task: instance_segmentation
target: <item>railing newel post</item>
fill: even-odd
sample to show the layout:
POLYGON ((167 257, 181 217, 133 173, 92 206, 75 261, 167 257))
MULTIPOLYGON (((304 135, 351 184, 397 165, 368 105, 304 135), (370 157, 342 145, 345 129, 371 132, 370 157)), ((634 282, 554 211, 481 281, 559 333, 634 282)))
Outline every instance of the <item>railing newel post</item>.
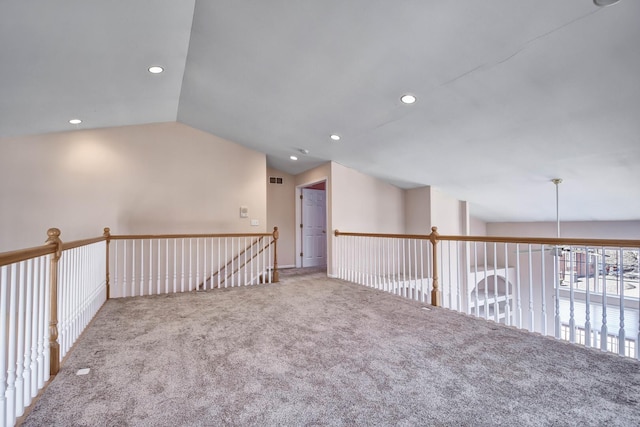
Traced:
POLYGON ((47 232, 48 237, 45 244, 55 245, 55 252, 52 254, 50 264, 50 302, 49 337, 50 361, 50 375, 55 375, 59 372, 60 364, 60 346, 58 340, 58 308, 57 304, 58 296, 58 263, 62 254, 62 242, 60 238, 61 231, 56 228, 50 228, 47 232))
POLYGON ((277 241, 279 237, 279 233, 277 225, 273 230, 274 248, 273 270, 273 276, 272 281, 275 283, 279 282, 279 273, 278 269, 277 252, 277 241))
POLYGON ((429 239, 432 243, 433 273, 433 288, 431 294, 431 304, 434 306, 442 306, 442 294, 439 286, 438 267, 438 249, 439 235, 437 231, 437 227, 433 226, 431 229, 431 234, 429 235, 429 239))

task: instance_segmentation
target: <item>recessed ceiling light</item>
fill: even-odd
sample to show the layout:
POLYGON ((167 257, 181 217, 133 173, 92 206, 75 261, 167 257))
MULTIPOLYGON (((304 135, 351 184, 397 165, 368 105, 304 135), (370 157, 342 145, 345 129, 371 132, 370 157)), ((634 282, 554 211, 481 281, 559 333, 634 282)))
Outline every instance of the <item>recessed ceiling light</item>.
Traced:
POLYGON ((291 157, 290 155, 290 159, 294 161, 299 159, 297 157, 292 155, 291 157))
POLYGON ((341 137, 340 136, 336 134, 332 134, 331 136, 330 134, 330 138, 335 141, 337 141, 341 139, 341 137))
POLYGON ((619 2, 619 0, 595 0, 593 1, 596 6, 603 7, 612 5, 619 2))
POLYGON ((401 97, 401 101, 406 104, 412 104, 416 102, 416 98, 414 95, 406 94, 401 97))
POLYGON ((161 73, 165 70, 162 67, 158 66, 153 66, 148 69, 148 70, 150 73, 157 74, 161 73))
POLYGON ((82 123, 82 120, 78 119, 73 119, 69 120, 69 123, 72 124, 78 124, 82 123))

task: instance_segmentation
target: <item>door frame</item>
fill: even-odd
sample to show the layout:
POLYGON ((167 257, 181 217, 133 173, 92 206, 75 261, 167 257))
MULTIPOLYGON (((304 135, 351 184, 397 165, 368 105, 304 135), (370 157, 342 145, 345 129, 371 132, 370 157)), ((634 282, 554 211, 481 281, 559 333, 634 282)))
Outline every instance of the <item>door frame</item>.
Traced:
POLYGON ((299 254, 303 251, 302 234, 300 226, 302 219, 302 210, 300 200, 303 188, 312 186, 324 182, 325 184, 325 228, 327 231, 325 237, 327 241, 325 247, 327 263, 329 263, 328 254, 328 241, 329 243, 328 235, 329 231, 327 227, 329 222, 328 213, 328 190, 327 192, 328 177, 322 177, 322 178, 302 184, 296 186, 295 191, 295 216, 296 220, 295 225, 295 264, 296 268, 302 268, 302 258, 299 254))

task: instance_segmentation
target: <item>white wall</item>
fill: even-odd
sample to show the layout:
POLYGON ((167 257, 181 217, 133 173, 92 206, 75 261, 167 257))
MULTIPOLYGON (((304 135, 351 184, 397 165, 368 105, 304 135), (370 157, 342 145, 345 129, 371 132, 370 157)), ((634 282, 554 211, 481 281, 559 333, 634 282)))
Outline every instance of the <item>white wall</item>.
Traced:
POLYGON ((332 176, 333 206, 332 211, 333 227, 342 231, 385 233, 404 233, 404 190, 387 183, 336 163, 332 163, 332 176))
POLYGON ((431 233, 431 186, 427 186, 405 190, 405 233, 410 234, 417 234, 426 235, 431 233))
MULTIPOLYGON (((331 205, 332 230, 336 229, 347 232, 389 233, 404 233, 404 190, 336 163, 331 162, 331 205)), ((328 265, 331 275, 335 268, 335 260, 331 259, 328 265)), ((330 243, 333 243, 333 236, 331 236, 330 243)))
POLYGON ((110 227, 113 234, 140 233, 237 232, 265 232, 267 223, 266 198, 266 160, 265 155, 178 123, 157 124, 60 133, 14 138, 0 138, 0 201, 0 252, 44 244, 48 227, 61 228, 63 242, 101 235, 103 227, 110 227), (240 205, 248 206, 250 218, 239 218, 240 205), (249 219, 258 219, 260 226, 251 228, 249 219))
POLYGON ((470 217, 470 236, 487 236, 487 223, 481 219, 471 216, 470 217))
POLYGON ((432 226, 438 227, 438 233, 444 235, 460 235, 464 234, 463 229, 463 215, 461 203, 459 200, 432 187, 431 200, 431 214, 432 226))
MULTIPOLYGON (((561 222, 561 237, 572 238, 613 239, 640 239, 640 220, 634 221, 592 221, 570 222, 561 222)), ((503 223, 487 223, 487 235, 494 236, 535 237, 556 237, 557 231, 557 227, 555 222, 507 222, 503 223)))
POLYGON ((272 231, 274 226, 277 226, 279 230, 278 251, 278 262, 280 267, 289 267, 295 265, 295 214, 295 177, 284 172, 267 167, 267 229, 272 231), (268 179, 270 176, 283 178, 283 184, 269 184, 268 179))

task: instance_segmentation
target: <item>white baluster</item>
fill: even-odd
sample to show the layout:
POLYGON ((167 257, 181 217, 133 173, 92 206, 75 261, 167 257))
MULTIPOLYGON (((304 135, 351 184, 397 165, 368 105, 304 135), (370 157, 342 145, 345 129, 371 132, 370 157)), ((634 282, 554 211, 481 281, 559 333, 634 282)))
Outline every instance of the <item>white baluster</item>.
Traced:
POLYGON ((248 253, 247 240, 246 235, 243 240, 244 246, 243 244, 244 258, 244 264, 243 268, 244 272, 244 281, 243 285, 246 286, 247 284, 247 265, 248 261, 247 257, 248 253))
MULTIPOLYGON (((450 309, 453 308, 453 298, 452 285, 453 279, 451 267, 451 241, 446 241, 447 249, 447 266, 446 271, 443 264, 445 263, 444 256, 441 256, 441 264, 442 266, 441 273, 442 271, 440 285, 443 292, 443 303, 448 304, 446 307, 450 309), (445 287, 445 281, 444 281, 445 272, 449 276, 445 287)), ((444 250, 445 241, 440 244, 444 250)))
MULTIPOLYGON (((608 347, 607 342, 608 333, 607 320, 607 290, 606 275, 603 275, 602 288, 602 324, 600 334, 601 341, 600 342, 600 349, 603 351, 607 351, 608 347)), ((603 247, 603 260, 605 256, 605 251, 603 247)))
POLYGON ((135 296, 136 294, 135 290, 136 282, 136 266, 137 268, 136 261, 137 258, 136 253, 136 239, 132 240, 131 261, 131 292, 130 296, 135 296))
POLYGON ((15 385, 16 389, 16 416, 21 416, 24 411, 24 381, 23 377, 24 363, 25 331, 25 300, 26 286, 25 281, 26 277, 25 270, 26 261, 19 262, 19 285, 18 308, 18 325, 16 357, 16 381, 15 385))
POLYGON ((184 248, 185 242, 185 238, 181 238, 181 283, 180 292, 184 292, 185 290, 185 246, 184 248))
POLYGON ((44 325, 43 337, 44 373, 44 381, 48 381, 50 377, 50 346, 48 330, 48 325, 51 314, 50 299, 51 301, 51 289, 50 285, 51 281, 51 255, 48 255, 46 263, 46 281, 44 301, 44 318, 43 327, 44 325))
POLYGON ((510 292, 510 283, 509 267, 508 244, 504 242, 504 253, 505 261, 504 265, 505 279, 505 323, 508 327, 512 324, 511 313, 510 292))
POLYGON ((195 290, 197 290, 200 283, 200 238, 196 238, 196 273, 195 290))
POLYGON ((353 254, 354 276, 354 282, 360 284, 360 274, 359 263, 360 259, 359 254, 360 239, 357 235, 353 237, 354 242, 353 249, 353 254))
POLYGON ((403 277, 402 296, 406 298, 407 298, 407 285, 406 266, 406 262, 408 257, 406 255, 406 246, 407 242, 406 239, 402 239, 401 244, 402 242, 402 269, 403 277))
MULTIPOLYGON (((30 398, 37 396, 38 386, 38 364, 37 360, 38 354, 38 333, 40 321, 40 317, 42 316, 42 311, 39 311, 40 304, 39 304, 41 281, 40 275, 41 271, 40 265, 44 260, 43 256, 35 259, 34 264, 33 287, 33 301, 32 306, 33 312, 31 338, 31 360, 30 369, 31 373, 30 398)), ((0 375, 3 375, 3 371, 0 368, 0 375)), ((5 342, 1 339, 0 337, 0 342, 5 342)), ((5 419, 0 416, 0 420, 5 419)))
POLYGON ((570 250, 570 318, 569 322, 570 334, 570 342, 575 344, 575 331, 576 327, 575 325, 575 321, 574 308, 575 310, 574 301, 574 290, 575 268, 575 261, 574 252, 575 250, 571 245, 570 250))
MULTIPOLYGON (((169 276, 170 272, 169 261, 169 238, 165 239, 165 290, 165 294, 169 294, 169 276)), ((174 268, 175 270, 175 266, 174 264, 174 268)))
POLYGON ((157 254, 156 277, 157 275, 156 284, 157 287, 156 294, 159 295, 162 293, 161 290, 161 240, 157 238, 157 254))
MULTIPOLYGON (((231 241, 231 287, 237 286, 236 285, 236 277, 235 264, 234 264, 236 259, 235 255, 234 242, 236 239, 232 238, 231 241)), ((229 277, 228 273, 226 276, 229 277)), ((238 245, 239 247, 239 242, 238 245)))
POLYGON ((394 273, 393 294, 399 294, 400 270, 400 265, 399 261, 400 255, 400 239, 395 239, 394 237, 393 241, 394 245, 393 251, 394 249, 393 258, 394 263, 393 267, 394 269, 394 273))
POLYGON ((363 283, 366 287, 370 286, 369 279, 369 239, 366 237, 362 237, 362 248, 361 261, 363 272, 363 283))
POLYGON ((172 274, 173 278, 172 285, 172 291, 173 293, 177 293, 178 276, 178 260, 177 262, 178 254, 178 247, 177 239, 175 238, 171 240, 173 241, 173 243, 172 247, 173 247, 172 251, 173 255, 172 274))
POLYGON ((466 312, 466 310, 463 306, 462 296, 463 292, 463 288, 466 282, 466 275, 462 275, 462 268, 463 264, 460 259, 463 252, 460 247, 463 244, 465 257, 464 256, 465 269, 466 267, 466 262, 468 254, 466 252, 466 243, 460 242, 456 242, 456 255, 457 287, 457 310, 461 312, 466 312))
POLYGON ((499 324, 500 306, 499 302, 498 283, 498 276, 497 253, 497 245, 494 241, 493 245, 494 261, 493 271, 494 293, 494 321, 499 324))
POLYGON ((127 290, 126 290, 128 282, 127 281, 127 262, 128 258, 127 253, 128 240, 123 240, 123 272, 122 293, 123 298, 124 297, 133 295, 131 294, 127 295, 127 290))
POLYGON ((7 411, 6 424, 11 425, 15 424, 16 414, 15 410, 16 400, 15 386, 16 378, 16 364, 17 324, 17 264, 11 264, 10 287, 9 310, 9 326, 8 331, 9 337, 7 363, 7 388, 5 393, 7 400, 7 411))
POLYGON ((38 311, 40 315, 38 323, 38 348, 37 352, 38 374, 38 383, 37 388, 39 389, 43 387, 45 381, 49 378, 45 378, 45 369, 44 365, 45 359, 44 353, 45 343, 47 339, 46 335, 48 319, 46 310, 47 302, 45 299, 47 294, 47 289, 49 286, 49 271, 48 267, 50 262, 49 257, 44 257, 41 259, 40 272, 39 299, 38 302, 38 311))
POLYGON ((271 237, 269 238, 268 251, 269 251, 268 262, 271 267, 271 271, 272 273, 268 275, 268 282, 272 284, 273 278, 273 271, 274 266, 273 264, 272 249, 272 245, 271 243, 273 238, 271 237))
MULTIPOLYGON (((418 281, 418 241, 419 240, 415 239, 413 240, 414 244, 414 264, 415 268, 414 273, 414 285, 413 289, 414 295, 414 299, 419 301, 420 298, 418 294, 418 285, 417 287, 418 281)), ((422 242, 420 240, 420 248, 422 242)))
MULTIPOLYGON (((213 289, 213 270, 215 269, 213 266, 213 257, 214 249, 213 244, 215 240, 212 236, 211 241, 211 267, 209 270, 209 289, 213 289)), ((217 240, 220 241, 220 239, 217 240)))
POLYGON ((542 328, 541 333, 546 336, 547 334, 547 321, 546 298, 546 279, 545 256, 545 245, 540 245, 541 268, 542 280, 541 292, 542 304, 541 324, 542 328))
POLYGON ((424 284, 425 280, 424 271, 424 253, 423 248, 426 241, 421 239, 419 244, 420 250, 420 301, 425 304, 425 293, 424 284))
POLYGON ((153 239, 149 239, 149 285, 148 295, 153 295, 153 239))
MULTIPOLYGON (((9 288, 8 281, 8 270, 7 266, 0 266, 0 343, 7 343, 8 309, 9 288)), ((7 385, 7 354, 3 347, 0 353, 0 424, 5 424, 8 418, 7 413, 6 397, 7 385)))
MULTIPOLYGON (((223 270, 224 268, 224 276, 225 274, 224 283, 226 289, 228 280, 228 277, 227 279, 228 273, 227 267, 228 263, 228 249, 227 251, 228 243, 228 239, 225 237, 224 251, 225 255, 223 259, 224 265, 223 270)), ((219 288, 220 286, 220 274, 218 275, 219 279, 219 288)))
POLYGON ((520 256, 519 257, 520 249, 520 245, 518 242, 516 245, 516 294, 517 292, 516 299, 516 325, 518 328, 522 328, 522 311, 521 292, 520 256))
POLYGON ((139 295, 141 296, 146 294, 144 294, 145 272, 145 255, 144 246, 145 248, 144 240, 141 240, 140 243, 141 254, 140 257, 140 274, 139 295))
POLYGON ((32 337, 32 323, 33 317, 38 315, 35 311, 33 296, 34 280, 33 272, 34 264, 34 259, 29 259, 27 262, 26 297, 25 304, 25 336, 24 347, 23 370, 23 406, 25 407, 29 406, 31 399, 31 369, 32 337))
POLYGON ((619 302, 620 320, 620 326, 618 334, 618 354, 625 356, 626 339, 624 317, 624 290, 624 262, 623 264, 624 256, 623 250, 621 247, 619 250, 619 261, 618 276, 620 280, 619 302))
POLYGON ((484 273, 483 277, 484 289, 484 316, 487 321, 489 317, 489 308, 488 285, 488 267, 487 258, 488 254, 487 247, 487 242, 483 242, 484 258, 484 273))
POLYGON ((532 245, 528 243, 528 255, 529 287, 529 331, 534 332, 535 330, 534 316, 533 291, 533 274, 532 251, 532 245))
MULTIPOLYGON (((590 259, 591 255, 588 247, 585 247, 585 263, 589 263, 585 265, 586 269, 586 275, 585 279, 586 283, 585 304, 586 304, 585 321, 585 347, 592 347, 591 340, 591 332, 590 309, 590 266, 591 264, 590 259)), ((595 283, 597 283, 598 272, 596 267, 593 278, 595 283)))
POLYGON ((554 322, 555 326, 554 331, 554 335, 556 339, 560 339, 561 332, 560 311, 560 295, 559 291, 560 287, 560 258, 561 254, 559 246, 555 246, 553 250, 554 258, 554 276, 555 298, 554 305, 555 303, 554 314, 554 322))
POLYGON ((202 278, 202 282, 200 282, 200 280, 197 281, 198 285, 202 284, 202 290, 206 290, 207 288, 207 259, 208 261, 207 252, 207 239, 205 236, 203 239, 203 265, 202 278))
POLYGON ((475 312, 475 316, 479 318, 479 302, 478 295, 479 291, 478 287, 478 253, 477 242, 473 241, 474 247, 474 294, 475 302, 474 300, 475 312))
MULTIPOLYGON (((636 359, 640 360, 640 317, 639 315, 638 333, 635 344, 635 355, 636 359)), ((640 250, 637 251, 635 259, 640 261, 640 250)), ((638 311, 640 314, 640 307, 638 307, 638 311)), ((604 263, 604 255, 602 258, 604 263)), ((604 272, 604 267, 603 270, 604 272)))
POLYGON ((189 238, 189 268, 188 287, 188 291, 191 291, 193 288, 193 249, 192 238, 189 238))

